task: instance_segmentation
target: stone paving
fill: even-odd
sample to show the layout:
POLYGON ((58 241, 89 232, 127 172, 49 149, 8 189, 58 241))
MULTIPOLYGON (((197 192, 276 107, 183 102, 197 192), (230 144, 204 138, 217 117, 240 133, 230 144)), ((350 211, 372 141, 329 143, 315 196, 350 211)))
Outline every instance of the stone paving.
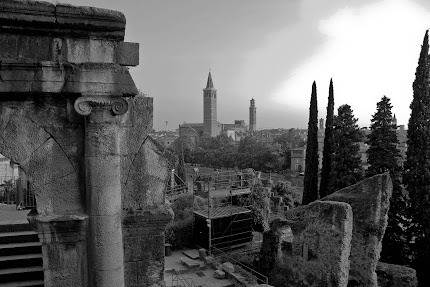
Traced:
POLYGON ((188 280, 192 280, 195 286, 204 286, 221 287, 234 286, 234 282, 229 279, 219 279, 212 277, 215 271, 214 269, 205 267, 203 261, 195 260, 200 263, 200 267, 194 270, 189 270, 185 265, 181 264, 181 258, 186 257, 182 251, 172 251, 171 255, 165 257, 165 282, 167 287, 174 286, 172 279, 175 279, 174 271, 181 273, 179 276, 180 278, 184 278, 188 280))
POLYGON ((8 205, 0 203, 0 225, 3 224, 13 224, 24 223, 28 223, 27 218, 27 214, 31 211, 29 210, 16 210, 16 205, 8 205))

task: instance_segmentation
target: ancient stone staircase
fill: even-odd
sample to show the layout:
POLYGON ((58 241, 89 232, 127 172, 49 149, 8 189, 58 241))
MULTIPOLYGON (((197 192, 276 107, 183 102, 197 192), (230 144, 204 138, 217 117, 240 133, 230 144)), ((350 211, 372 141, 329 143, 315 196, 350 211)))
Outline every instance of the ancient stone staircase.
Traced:
POLYGON ((43 264, 42 260, 41 243, 39 242, 37 234, 32 230, 29 224, 7 224, 3 225, 0 225, 0 287, 25 286, 44 286, 43 264))

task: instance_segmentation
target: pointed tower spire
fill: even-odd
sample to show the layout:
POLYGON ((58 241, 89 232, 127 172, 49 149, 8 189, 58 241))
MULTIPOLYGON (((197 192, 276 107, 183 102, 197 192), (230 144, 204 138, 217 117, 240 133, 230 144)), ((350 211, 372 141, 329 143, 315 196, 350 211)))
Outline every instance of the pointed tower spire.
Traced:
POLYGON ((209 71, 207 83, 206 89, 210 88, 214 88, 213 82, 212 79, 210 69, 209 71))

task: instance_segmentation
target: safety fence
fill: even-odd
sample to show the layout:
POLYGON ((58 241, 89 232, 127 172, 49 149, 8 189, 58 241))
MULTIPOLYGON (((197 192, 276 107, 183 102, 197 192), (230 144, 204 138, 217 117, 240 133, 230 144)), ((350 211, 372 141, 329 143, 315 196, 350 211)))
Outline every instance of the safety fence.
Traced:
POLYGON ((14 204, 19 208, 32 208, 36 206, 36 199, 34 193, 31 188, 30 181, 19 178, 9 177, 1 177, 0 192, 0 203, 5 204, 13 205, 14 204))

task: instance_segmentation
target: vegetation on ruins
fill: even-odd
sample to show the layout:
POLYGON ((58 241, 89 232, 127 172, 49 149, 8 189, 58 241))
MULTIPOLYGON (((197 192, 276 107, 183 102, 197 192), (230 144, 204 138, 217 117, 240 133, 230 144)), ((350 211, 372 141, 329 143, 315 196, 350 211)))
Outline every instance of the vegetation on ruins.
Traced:
POLYGON ((261 183, 257 183, 251 187, 251 193, 247 197, 243 197, 239 199, 241 206, 247 206, 251 211, 252 216, 254 224, 253 229, 259 232, 267 232, 270 228, 269 224, 270 214, 270 200, 269 193, 267 188, 263 187, 261 183))
POLYGON ((410 231, 414 239, 413 249, 414 255, 412 266, 416 269, 419 282, 419 286, 430 286, 430 274, 428 271, 428 264, 430 260, 430 179, 430 94, 429 79, 430 73, 428 31, 426 31, 420 54, 413 84, 413 99, 410 106, 411 110, 411 114, 408 125, 407 140, 408 148, 406 154, 407 158, 404 167, 403 181, 409 194, 410 202, 411 206, 410 211, 411 220, 410 231))
POLYGON ((407 213, 407 198, 403 195, 400 183, 401 168, 398 163, 400 156, 397 146, 398 143, 396 131, 396 126, 392 121, 392 106, 388 97, 384 96, 377 104, 377 110, 371 120, 370 133, 366 143, 370 146, 367 152, 369 167, 366 172, 367 177, 382 173, 389 172, 393 183, 393 192, 390 201, 390 208, 388 212, 388 223, 383 240, 381 256, 381 261, 387 263, 403 265, 408 265, 410 260, 409 235, 406 228, 408 226, 407 213))
POLYGON ((318 167, 319 163, 318 156, 318 136, 317 101, 317 93, 316 84, 314 80, 312 87, 312 91, 310 103, 309 114, 308 130, 307 139, 306 156, 305 169, 304 186, 302 204, 305 205, 310 203, 318 199, 318 167))
POLYGON ((345 104, 338 108, 338 113, 333 120, 333 135, 332 158, 332 169, 329 182, 329 194, 358 182, 363 179, 363 174, 361 166, 361 160, 359 152, 359 142, 362 141, 362 134, 356 123, 357 119, 353 115, 353 111, 349 105, 345 104))
POLYGON ((320 184, 319 193, 320 199, 328 195, 328 191, 330 175, 332 168, 332 156, 333 134, 333 128, 334 106, 334 99, 333 82, 331 78, 329 88, 328 104, 327 107, 326 123, 324 141, 323 154, 321 174, 321 179, 320 184))

